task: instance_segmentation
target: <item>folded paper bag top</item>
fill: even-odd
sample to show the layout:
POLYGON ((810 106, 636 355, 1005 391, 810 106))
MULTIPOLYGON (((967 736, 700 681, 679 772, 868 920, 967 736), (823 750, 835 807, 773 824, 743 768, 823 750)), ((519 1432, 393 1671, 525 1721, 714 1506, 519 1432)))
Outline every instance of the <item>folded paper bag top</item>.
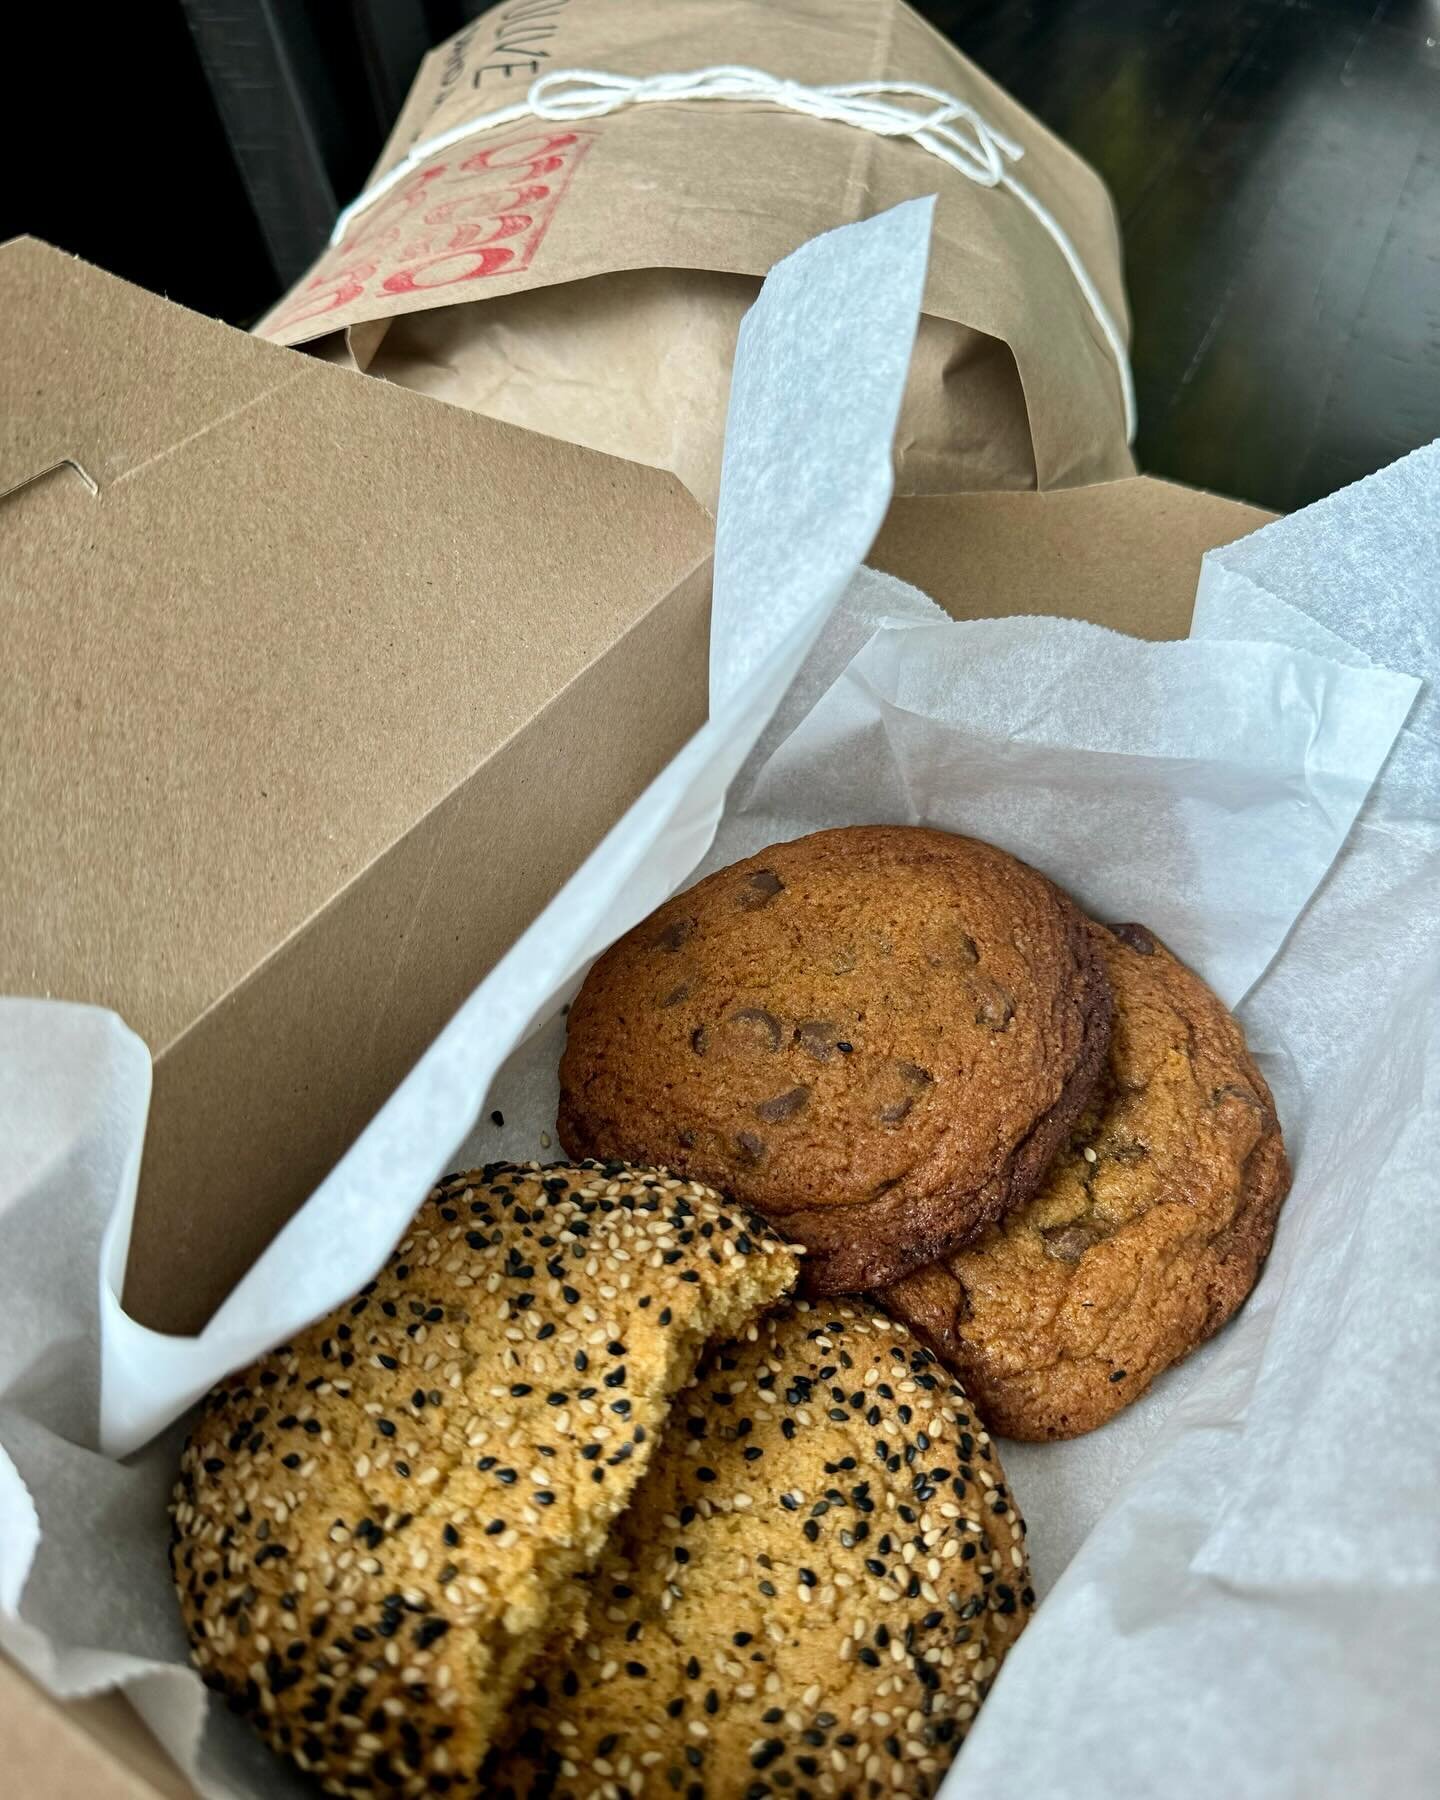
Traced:
MULTIPOLYGON (((476 410, 675 471, 708 507, 716 504, 729 372, 739 321, 769 267, 814 234, 922 194, 939 196, 924 314, 897 440, 899 492, 1068 486, 1130 474, 1123 377, 1102 327, 1053 236, 1014 193, 969 179, 915 143, 762 103, 681 101, 635 106, 566 124, 524 119, 464 138, 423 160, 365 211, 260 325, 261 334, 292 345, 323 338, 326 352, 393 381, 476 410)), ((1107 314, 1124 330, 1125 313, 1114 212, 1097 176, 901 1, 691 0, 682 8, 646 0, 512 0, 480 18, 427 58, 375 172, 381 179, 426 140, 524 100, 537 75, 578 67, 638 78, 735 62, 808 87, 878 81, 924 84, 955 97, 1022 152, 1013 173, 1068 237, 1107 314)))
POLYGON ((704 716, 711 524, 674 478, 352 377, 174 307, 31 240, 0 248, 0 642, 0 992, 90 1002, 117 1010, 154 1053, 154 1096, 125 1296, 137 1318, 163 1331, 194 1331, 358 1132, 459 1002, 704 716), (605 706, 633 711, 625 744, 592 728, 605 706))

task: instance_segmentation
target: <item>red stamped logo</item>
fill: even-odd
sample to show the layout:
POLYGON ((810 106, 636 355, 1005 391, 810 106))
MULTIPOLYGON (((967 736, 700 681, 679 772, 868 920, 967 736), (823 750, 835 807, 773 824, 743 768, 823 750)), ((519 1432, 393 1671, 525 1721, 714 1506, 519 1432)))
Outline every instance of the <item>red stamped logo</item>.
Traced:
POLYGON ((426 292, 528 268, 595 133, 540 128, 489 145, 458 160, 434 162, 418 170, 360 215, 346 239, 325 253, 311 277, 264 329, 271 336, 359 301, 426 292))

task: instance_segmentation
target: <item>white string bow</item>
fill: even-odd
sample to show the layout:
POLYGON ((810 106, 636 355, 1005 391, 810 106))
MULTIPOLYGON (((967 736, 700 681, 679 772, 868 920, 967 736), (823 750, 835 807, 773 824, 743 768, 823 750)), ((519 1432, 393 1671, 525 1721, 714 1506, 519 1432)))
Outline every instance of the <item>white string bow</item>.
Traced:
POLYGON ((881 80, 815 87, 740 65, 719 65, 695 71, 664 73, 642 78, 586 69, 555 70, 536 78, 522 102, 465 120, 414 145, 401 162, 377 180, 340 213, 330 238, 332 246, 341 242, 353 221, 431 157, 478 133, 530 118, 562 124, 605 116, 631 105, 717 100, 771 105, 889 137, 911 140, 976 185, 1003 189, 1019 200, 1045 230, 1062 255, 1110 350, 1121 386, 1127 440, 1133 441, 1136 415, 1133 379, 1124 341, 1080 255, 1056 217, 1017 179, 1010 166, 1024 155, 1023 147, 991 126, 975 108, 928 84, 881 80), (926 103, 919 108, 903 104, 896 97, 926 103))

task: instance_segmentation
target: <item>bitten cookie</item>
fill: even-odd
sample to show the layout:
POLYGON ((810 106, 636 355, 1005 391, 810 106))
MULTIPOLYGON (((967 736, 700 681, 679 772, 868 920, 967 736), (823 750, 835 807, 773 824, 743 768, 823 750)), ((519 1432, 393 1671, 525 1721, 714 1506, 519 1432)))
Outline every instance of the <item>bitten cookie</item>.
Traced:
POLYGON ((956 1246, 1030 1194, 1092 1093, 1108 1040, 1112 1000, 1087 921, 1050 881, 996 848, 942 832, 893 826, 824 831, 771 849, 713 875, 667 903, 596 962, 572 1008, 561 1071, 559 1137, 571 1153, 624 1157, 669 1166, 735 1194, 807 1247, 803 1281, 812 1294, 881 1286, 956 1246))
POLYGON ((661 1449, 591 1579, 584 1639, 547 1657, 519 1710, 516 1734, 490 1774, 492 1793, 521 1799, 684 1795, 689 1800, 738 1800, 742 1797, 932 1794, 1032 1608, 1023 1527, 991 1444, 958 1387, 908 1333, 864 1301, 793 1306, 762 1320, 745 1341, 709 1355, 695 1383, 676 1403, 661 1449))
POLYGON ((1105 1073, 1096 1099, 1036 1196, 972 1245, 886 1291, 883 1303, 927 1341, 958 1374, 993 1431, 1012 1437, 1037 1440, 1077 1436, 1103 1423, 1230 1318, 1254 1285, 1291 1178, 1270 1091, 1247 1051, 1240 1027, 1206 985, 1139 925, 1098 930, 1116 997, 1115 1024, 1105 1073))
POLYGON ((207 1680, 280 1751, 336 1794, 480 1794, 475 1775, 527 1665, 556 1627, 572 1622, 575 1572, 589 1567, 651 1457, 673 1392, 689 1380, 707 1336, 734 1333, 794 1284, 795 1258, 711 1194, 680 1180, 607 1166, 494 1166, 442 1182, 382 1272, 353 1302, 212 1392, 190 1435, 174 1500, 171 1563, 195 1660, 207 1680))

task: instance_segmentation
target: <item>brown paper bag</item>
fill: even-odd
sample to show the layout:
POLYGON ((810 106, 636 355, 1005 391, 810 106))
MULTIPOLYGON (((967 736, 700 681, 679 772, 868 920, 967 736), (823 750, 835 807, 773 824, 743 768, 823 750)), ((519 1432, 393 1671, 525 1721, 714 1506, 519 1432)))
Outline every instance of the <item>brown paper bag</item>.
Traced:
MULTIPOLYGON (((472 410, 674 471, 707 506, 716 502, 730 365, 739 322, 769 267, 812 235, 925 193, 939 196, 924 314, 896 445, 901 493, 1081 485, 1131 473, 1120 371, 1101 327, 1055 240, 1015 194, 971 181, 916 143, 750 101, 645 104, 569 124, 526 118, 470 135, 422 160, 365 212, 257 328, 280 343, 316 342, 327 356, 472 410)), ((637 77, 738 62, 809 86, 885 79, 929 84, 966 103, 1024 150, 1013 172, 1068 236, 1120 331, 1126 328, 1117 228, 1106 191, 1092 171, 899 0, 508 0, 427 57, 375 173, 377 180, 435 134, 523 100, 537 74, 579 68, 637 77)))

